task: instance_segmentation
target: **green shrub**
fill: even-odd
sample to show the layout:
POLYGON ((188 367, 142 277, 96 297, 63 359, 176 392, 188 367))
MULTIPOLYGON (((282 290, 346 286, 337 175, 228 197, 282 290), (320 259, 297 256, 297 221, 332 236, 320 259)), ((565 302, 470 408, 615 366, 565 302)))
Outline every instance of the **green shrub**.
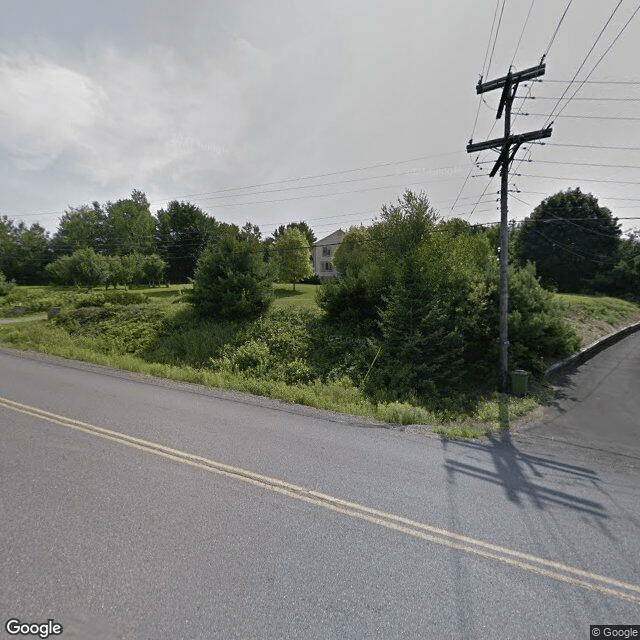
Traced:
POLYGON ((273 276, 268 266, 264 261, 258 239, 230 230, 214 244, 208 247, 200 256, 195 273, 193 288, 190 295, 190 301, 201 316, 219 319, 240 320, 254 318, 267 310, 273 298, 273 276))
POLYGON ((13 289, 15 285, 15 281, 8 281, 3 273, 0 270, 0 296, 6 296, 13 289))
MULTIPOLYGON (((490 391, 497 383, 498 342, 498 271, 495 253, 487 234, 478 232, 462 221, 439 222, 425 197, 407 192, 396 205, 383 207, 381 219, 370 228, 351 231, 346 236, 347 248, 338 255, 341 275, 324 285, 318 295, 318 304, 326 313, 328 323, 344 334, 345 330, 369 340, 379 356, 360 380, 369 395, 377 400, 432 399, 437 395, 448 395, 464 389, 480 387, 490 391)), ((579 338, 564 322, 560 308, 538 283, 532 266, 510 269, 510 365, 541 373, 548 358, 564 356, 577 348, 579 338)), ((355 381, 362 370, 349 373, 355 381)))

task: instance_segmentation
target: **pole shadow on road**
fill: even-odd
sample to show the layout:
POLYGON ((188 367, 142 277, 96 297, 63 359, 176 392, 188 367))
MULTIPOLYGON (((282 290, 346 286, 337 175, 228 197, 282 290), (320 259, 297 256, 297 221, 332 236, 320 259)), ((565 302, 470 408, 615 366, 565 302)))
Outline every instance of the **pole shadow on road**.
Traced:
POLYGON ((494 464, 495 471, 449 458, 445 458, 445 469, 450 477, 461 474, 489 482, 503 487, 508 499, 515 504, 521 505, 526 497, 535 507, 541 510, 553 505, 568 508, 604 519, 608 518, 603 505, 598 502, 545 486, 527 476, 542 480, 546 472, 565 474, 569 477, 597 484, 599 480, 597 473, 586 468, 560 462, 556 460, 528 454, 521 451, 514 445, 508 431, 502 430, 499 435, 490 435, 487 443, 442 441, 445 448, 454 447, 468 448, 488 455, 494 464))

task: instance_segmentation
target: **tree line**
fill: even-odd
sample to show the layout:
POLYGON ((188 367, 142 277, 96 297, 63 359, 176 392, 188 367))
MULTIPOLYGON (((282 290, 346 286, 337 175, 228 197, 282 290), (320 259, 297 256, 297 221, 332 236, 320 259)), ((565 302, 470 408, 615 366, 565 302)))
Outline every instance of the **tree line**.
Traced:
MULTIPOLYGON (((262 241, 259 227, 248 223, 241 229, 236 225, 220 222, 190 202, 173 201, 153 215, 144 192, 134 190, 129 198, 103 204, 97 203, 71 208, 61 217, 57 230, 52 237, 38 222, 28 227, 23 221, 17 224, 5 215, 0 218, 0 270, 7 280, 22 284, 43 284, 48 283, 116 286, 143 283, 155 284, 160 282, 185 283, 193 278, 198 261, 205 248, 228 236, 238 236, 245 242, 255 239, 257 251, 268 261, 279 240, 281 245, 286 235, 291 245, 290 231, 294 229, 301 234, 293 243, 306 243, 308 253, 316 239, 310 227, 303 221, 276 228, 272 236, 262 241)), ((287 283, 310 276, 309 269, 291 268, 281 256, 278 274, 287 283)))
MULTIPOLYGON (((269 238, 263 239, 259 228, 248 222, 243 228, 216 220, 193 203, 174 201, 153 215, 144 192, 134 190, 129 198, 103 204, 96 202, 65 211, 52 238, 41 225, 16 224, 6 216, 0 217, 0 269, 6 280, 20 284, 65 283, 120 285, 160 282, 184 283, 195 277, 198 261, 206 248, 226 237, 233 237, 272 264, 272 277, 292 284, 310 275, 309 265, 300 256, 317 240, 305 221, 278 227, 269 238), (292 230, 297 230, 301 236, 291 236, 292 230)), ((563 292, 603 293, 622 296, 640 296, 640 231, 623 236, 617 220, 607 208, 599 205, 596 197, 576 189, 568 189, 544 199, 523 222, 510 226, 510 261, 523 266, 532 261, 543 286, 563 292)), ((482 228, 469 226, 470 232, 484 233, 497 252, 498 227, 482 228)), ((354 245, 355 231, 342 241, 345 246, 354 245)))

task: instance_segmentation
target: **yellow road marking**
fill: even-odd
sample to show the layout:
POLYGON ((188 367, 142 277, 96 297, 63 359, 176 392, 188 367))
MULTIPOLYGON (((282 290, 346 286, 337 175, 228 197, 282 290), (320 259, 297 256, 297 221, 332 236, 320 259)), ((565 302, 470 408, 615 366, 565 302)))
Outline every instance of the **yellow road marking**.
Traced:
POLYGON ((0 407, 41 419, 184 464, 239 480, 299 500, 416 538, 470 554, 499 562, 512 567, 640 605, 640 586, 611 578, 570 566, 566 564, 515 550, 394 514, 375 509, 264 475, 132 436, 100 427, 0 397, 0 407))

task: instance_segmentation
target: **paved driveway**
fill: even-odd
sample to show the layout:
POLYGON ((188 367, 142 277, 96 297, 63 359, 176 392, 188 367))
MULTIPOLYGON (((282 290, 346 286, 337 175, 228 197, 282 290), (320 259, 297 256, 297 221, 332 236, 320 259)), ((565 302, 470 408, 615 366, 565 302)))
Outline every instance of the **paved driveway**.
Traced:
POLYGON ((640 458, 640 332, 636 332, 601 352, 576 368, 567 372, 555 381, 556 396, 545 408, 542 418, 520 429, 518 433, 549 438, 598 450, 640 458))

